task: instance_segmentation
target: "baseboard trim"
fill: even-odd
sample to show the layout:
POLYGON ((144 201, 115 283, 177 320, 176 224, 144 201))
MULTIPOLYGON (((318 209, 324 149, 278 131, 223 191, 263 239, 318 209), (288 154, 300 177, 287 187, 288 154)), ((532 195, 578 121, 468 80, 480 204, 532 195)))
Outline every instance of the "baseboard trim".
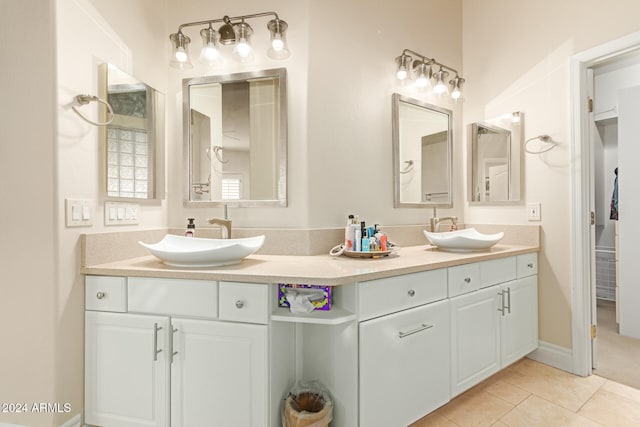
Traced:
POLYGON ((81 414, 78 414, 60 426, 61 427, 81 427, 82 423, 81 422, 81 414))
POLYGON ((540 341, 538 349, 527 355, 528 358, 565 371, 573 374, 573 354, 571 349, 559 346, 542 341, 540 341))

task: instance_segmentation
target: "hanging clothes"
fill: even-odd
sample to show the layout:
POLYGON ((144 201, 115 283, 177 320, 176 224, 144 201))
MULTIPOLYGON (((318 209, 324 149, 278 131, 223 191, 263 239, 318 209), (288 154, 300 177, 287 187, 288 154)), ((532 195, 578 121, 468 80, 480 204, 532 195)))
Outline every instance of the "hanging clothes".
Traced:
POLYGON ((611 206, 610 219, 613 220, 617 220, 619 219, 618 208, 618 168, 616 167, 614 172, 616 176, 614 182, 614 188, 611 201, 611 206))

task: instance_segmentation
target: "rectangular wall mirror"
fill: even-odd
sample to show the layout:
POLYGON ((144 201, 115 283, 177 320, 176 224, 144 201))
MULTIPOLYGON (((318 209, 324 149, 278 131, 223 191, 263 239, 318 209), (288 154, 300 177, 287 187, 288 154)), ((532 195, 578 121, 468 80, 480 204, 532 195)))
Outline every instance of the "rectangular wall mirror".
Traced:
POLYGON ((469 128, 469 186, 469 201, 478 204, 492 204, 515 203, 520 202, 521 184, 521 158, 522 132, 524 116, 520 111, 484 122, 472 123, 469 128))
POLYGON ((439 207, 448 208, 452 206, 452 111, 398 94, 392 94, 392 112, 394 191, 394 207, 439 207))
MULTIPOLYGON (((101 64, 100 69, 100 77, 102 85, 102 95, 112 107, 114 115, 112 122, 103 128, 103 139, 106 150, 105 154, 104 183, 107 198, 156 199, 164 199, 165 143, 165 100, 163 94, 121 70, 111 64, 101 64)), ((103 114, 106 118, 106 107, 103 114)))
POLYGON ((241 207, 256 206, 287 206, 287 119, 286 68, 225 75, 183 79, 183 115, 186 182, 186 206, 214 206, 225 205, 241 207))

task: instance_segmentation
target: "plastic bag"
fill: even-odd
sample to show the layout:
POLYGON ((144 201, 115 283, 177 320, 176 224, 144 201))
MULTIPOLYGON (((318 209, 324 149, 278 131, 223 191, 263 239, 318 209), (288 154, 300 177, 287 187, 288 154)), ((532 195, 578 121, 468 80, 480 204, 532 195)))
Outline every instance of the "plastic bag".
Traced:
POLYGON ((283 427, 328 427, 332 419, 332 399, 326 387, 319 381, 298 382, 294 387, 293 387, 284 401, 281 413, 283 427))

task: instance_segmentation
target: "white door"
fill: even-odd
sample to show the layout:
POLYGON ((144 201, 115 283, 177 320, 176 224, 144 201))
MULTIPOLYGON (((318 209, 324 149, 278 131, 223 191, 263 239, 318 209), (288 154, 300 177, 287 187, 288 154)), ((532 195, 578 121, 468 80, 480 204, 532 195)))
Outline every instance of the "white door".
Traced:
POLYGON ((169 403, 169 365, 167 361, 167 334, 169 322, 167 317, 86 311, 85 316, 85 423, 93 425, 107 427, 167 427, 169 419, 168 415, 169 403))
MULTIPOLYGON (((591 160, 589 163, 589 193, 590 197, 589 202, 589 207, 591 218, 591 222, 589 228, 589 243, 590 247, 589 268, 590 291, 591 311, 591 325, 597 325, 596 272, 596 261, 595 250, 596 246, 595 237, 595 226, 596 208, 595 201, 596 197, 595 172, 595 139, 597 132, 596 125, 594 119, 595 111, 590 111, 589 117, 588 135, 585 136, 589 138, 589 157, 591 160)), ((589 99, 594 100, 595 96, 594 70, 590 67, 587 71, 587 95, 589 99)), ((597 338, 592 338, 591 343, 592 359, 592 369, 597 368, 597 338)))
POLYGON ((505 367, 518 360, 538 347, 538 319, 537 288, 537 275, 512 281, 502 285, 504 303, 504 311, 500 313, 501 323, 501 367, 505 367))
POLYGON ((268 425, 268 362, 267 325, 260 325, 211 321, 180 319, 171 319, 174 333, 173 348, 174 352, 171 379, 171 427, 194 427, 235 426, 254 427, 268 425))
POLYGON ((619 166, 618 177, 619 211, 619 246, 620 250, 619 265, 620 276, 619 287, 620 321, 620 335, 640 339, 640 286, 638 286, 638 277, 640 277, 640 263, 638 263, 638 236, 640 236, 640 224, 637 220, 637 216, 640 211, 640 199, 637 190, 640 179, 640 169, 637 164, 640 157, 640 145, 638 141, 640 133, 640 85, 623 89, 618 92, 619 109, 618 128, 618 162, 619 166))
POLYGON ((451 379, 452 397, 459 394, 488 377, 500 369, 500 340, 498 302, 499 285, 490 287, 459 296, 451 299, 451 379))
POLYGON ((445 300, 363 322, 359 326, 360 366, 360 425, 370 427, 406 426, 412 423, 449 400, 449 302, 445 300))

